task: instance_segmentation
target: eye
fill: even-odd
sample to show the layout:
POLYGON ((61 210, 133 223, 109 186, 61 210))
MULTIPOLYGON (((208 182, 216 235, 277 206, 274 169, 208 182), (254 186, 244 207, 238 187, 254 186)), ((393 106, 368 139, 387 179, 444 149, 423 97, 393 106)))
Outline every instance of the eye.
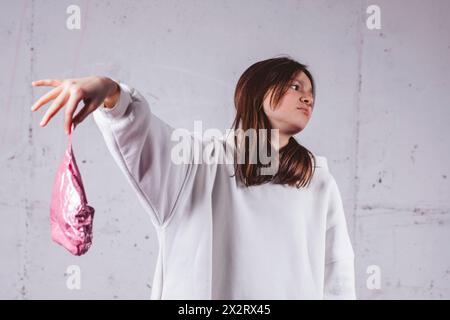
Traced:
POLYGON ((291 86, 291 88, 296 87, 298 88, 293 90, 298 91, 297 89, 300 89, 302 87, 301 84, 295 83, 294 82, 291 86))

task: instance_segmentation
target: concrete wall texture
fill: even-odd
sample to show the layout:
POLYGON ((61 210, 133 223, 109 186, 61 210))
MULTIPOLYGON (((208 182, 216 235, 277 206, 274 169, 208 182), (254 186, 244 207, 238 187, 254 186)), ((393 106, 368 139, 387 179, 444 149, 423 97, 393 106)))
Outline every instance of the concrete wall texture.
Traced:
POLYGON ((0 299, 148 299, 158 250, 156 234, 148 216, 111 157, 91 116, 78 127, 73 138, 74 151, 83 177, 89 202, 96 210, 93 245, 88 254, 76 258, 50 240, 49 203, 54 175, 68 141, 63 129, 63 111, 43 129, 38 125, 49 105, 34 113, 30 112, 31 105, 51 88, 32 88, 31 81, 45 78, 62 78, 104 75, 118 79, 135 87, 145 95, 157 115, 175 127, 193 128, 194 120, 203 120, 203 128, 229 129, 234 116, 233 95, 237 80, 246 68, 257 61, 286 54, 309 66, 317 82, 316 108, 308 127, 298 135, 299 141, 316 154, 325 156, 341 190, 356 258, 357 295, 359 299, 450 299, 450 148, 450 18, 450 0, 388 0, 364 1, 305 0, 187 1, 99 1, 1 0, 0 5, 0 106, 1 110, 0 155, 0 299), (367 23, 369 5, 377 5, 380 10, 381 29, 370 29, 367 23), (81 29, 69 29, 67 8, 76 4, 80 9, 81 29), (70 285, 71 265, 81 272, 81 287, 73 290, 70 285))

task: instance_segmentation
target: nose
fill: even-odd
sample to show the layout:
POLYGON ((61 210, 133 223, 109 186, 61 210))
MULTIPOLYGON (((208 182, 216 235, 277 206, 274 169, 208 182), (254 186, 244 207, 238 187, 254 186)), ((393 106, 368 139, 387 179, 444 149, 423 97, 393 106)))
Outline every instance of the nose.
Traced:
POLYGON ((310 106, 312 105, 313 100, 312 96, 301 96, 300 98, 301 102, 310 106))

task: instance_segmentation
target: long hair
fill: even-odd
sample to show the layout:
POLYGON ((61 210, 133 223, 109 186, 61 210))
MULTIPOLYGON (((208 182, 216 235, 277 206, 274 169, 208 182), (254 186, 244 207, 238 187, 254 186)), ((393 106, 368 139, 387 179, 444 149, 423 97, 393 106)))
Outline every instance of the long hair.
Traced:
POLYGON ((270 90, 272 94, 270 100, 271 104, 276 106, 290 86, 293 78, 302 72, 306 74, 311 81, 313 98, 315 98, 315 85, 311 73, 307 70, 307 66, 287 56, 260 61, 250 66, 241 76, 235 89, 234 102, 237 113, 232 125, 235 131, 246 132, 253 129, 257 131, 256 139, 250 139, 253 144, 246 144, 247 135, 243 141, 245 147, 241 150, 238 144, 236 135, 234 139, 234 165, 235 171, 234 175, 238 181, 246 186, 258 185, 270 182, 276 184, 294 186, 298 188, 308 186, 314 173, 315 163, 315 157, 308 149, 298 143, 295 138, 291 137, 286 145, 279 149, 277 173, 270 175, 261 175, 261 168, 265 167, 256 155, 260 146, 273 152, 273 146, 271 142, 271 126, 269 120, 262 107, 265 96, 270 90), (238 163, 237 158, 239 152, 244 152, 240 155, 257 161, 238 163), (266 132, 261 139, 260 132, 266 132))

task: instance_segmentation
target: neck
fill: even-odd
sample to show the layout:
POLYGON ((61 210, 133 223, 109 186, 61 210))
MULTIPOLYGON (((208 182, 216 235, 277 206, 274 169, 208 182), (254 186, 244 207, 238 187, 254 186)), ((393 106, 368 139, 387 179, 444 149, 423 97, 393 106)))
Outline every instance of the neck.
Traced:
POLYGON ((287 145, 291 136, 282 134, 281 133, 279 134, 278 145, 277 144, 277 140, 276 138, 273 142, 273 147, 277 150, 278 150, 282 148, 287 145))

